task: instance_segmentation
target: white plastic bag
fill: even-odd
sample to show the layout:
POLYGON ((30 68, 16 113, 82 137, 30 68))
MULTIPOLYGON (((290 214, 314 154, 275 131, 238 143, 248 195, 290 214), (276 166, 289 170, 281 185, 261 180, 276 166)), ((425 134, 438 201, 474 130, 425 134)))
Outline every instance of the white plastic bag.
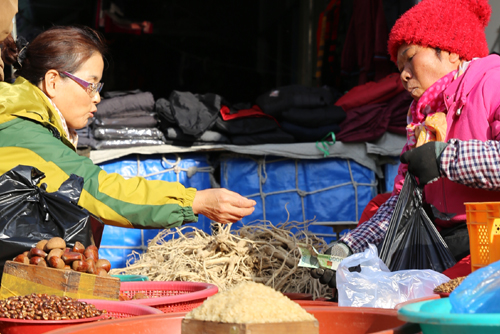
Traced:
POLYGON ((336 276, 338 295, 338 305, 343 306, 389 308, 393 308, 396 304, 413 299, 432 295, 434 288, 443 283, 450 281, 448 277, 442 274, 432 270, 406 270, 391 272, 379 257, 376 246, 370 244, 368 248, 362 253, 355 254, 344 259, 339 265, 336 276))

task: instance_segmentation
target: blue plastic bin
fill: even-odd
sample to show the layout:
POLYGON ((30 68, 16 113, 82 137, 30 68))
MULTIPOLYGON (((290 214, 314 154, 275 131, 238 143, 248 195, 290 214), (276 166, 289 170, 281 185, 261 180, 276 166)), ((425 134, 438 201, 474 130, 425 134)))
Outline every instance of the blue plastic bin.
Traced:
POLYGON ((272 156, 260 157, 227 154, 221 157, 221 186, 236 192, 257 202, 254 212, 233 225, 233 230, 253 221, 264 220, 269 221, 275 225, 287 221, 314 221, 307 230, 329 243, 337 239, 330 222, 343 222, 355 227, 363 210, 368 203, 377 193, 377 183, 375 172, 363 166, 352 160, 336 158, 318 159, 292 159, 272 156))
POLYGON ((451 309, 451 305, 448 297, 440 299, 415 303, 404 306, 398 311, 398 318, 401 320, 414 323, 419 323, 424 334, 485 334, 500 333, 500 314, 460 314, 450 313, 451 309))

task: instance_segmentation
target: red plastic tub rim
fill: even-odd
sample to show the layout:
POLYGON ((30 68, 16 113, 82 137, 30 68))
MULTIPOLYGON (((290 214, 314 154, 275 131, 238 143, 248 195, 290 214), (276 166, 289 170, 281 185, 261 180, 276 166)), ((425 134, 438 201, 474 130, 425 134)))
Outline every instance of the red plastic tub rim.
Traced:
POLYGON ((104 314, 98 317, 78 319, 58 320, 34 320, 18 319, 4 318, 0 318, 0 322, 10 323, 15 324, 38 325, 67 325, 84 323, 93 322, 106 318, 108 314, 104 314))
POLYGON ((165 291, 180 291, 183 293, 172 295, 168 295, 151 298, 122 301, 122 303, 133 303, 146 305, 150 306, 154 305, 179 303, 196 300, 203 300, 217 293, 219 288, 213 284, 197 282, 186 282, 176 281, 172 282, 146 281, 142 282, 123 282, 120 286, 120 292, 124 292, 165 291))
POLYGON ((398 319, 397 310, 393 309, 387 309, 363 307, 353 307, 303 306, 306 311, 314 316, 319 322, 319 334, 363 334, 374 333, 395 328, 404 324, 405 322, 398 319))
POLYGON ((338 307, 338 303, 334 302, 327 301, 311 300, 292 300, 296 303, 303 307, 319 307, 317 306, 326 307, 338 307))
POLYGON ((139 303, 131 304, 125 304, 120 301, 116 301, 93 299, 79 299, 79 301, 83 301, 90 304, 94 304, 98 309, 107 311, 108 316, 117 318, 132 317, 146 315, 155 314, 159 314, 163 313, 162 311, 153 307, 137 304, 139 303))
MULTIPOLYGON (((135 332, 140 334, 160 332, 164 334, 181 334, 180 329, 181 323, 187 312, 178 312, 175 313, 141 316, 136 317, 104 321, 73 326, 48 332, 45 334, 85 334, 89 333, 100 334, 122 334, 135 332)), ((391 309, 368 308, 358 307, 321 307, 305 307, 305 310, 314 315, 315 312, 323 314, 321 318, 326 322, 320 322, 320 334, 353 334, 360 333, 360 329, 356 328, 356 324, 350 323, 344 324, 346 329, 333 328, 329 325, 335 324, 337 320, 336 313, 341 314, 348 314, 358 317, 375 316, 379 315, 384 316, 377 320, 372 320, 376 327, 385 327, 385 330, 381 328, 376 331, 363 332, 366 333, 374 333, 380 331, 384 331, 381 333, 396 333, 389 329, 399 326, 405 323, 397 318, 397 310, 391 309), (387 321, 388 317, 393 317, 393 322, 384 326, 383 322, 387 321)), ((366 328, 372 327, 367 325, 366 328)))
POLYGON ((187 312, 175 312, 177 313, 147 315, 135 317, 110 320, 72 326, 69 328, 63 328, 50 331, 44 334, 85 334, 92 333, 96 334, 100 333, 104 334, 127 333, 157 333, 156 329, 161 328, 161 333, 166 334, 180 334, 180 325, 187 312), (165 326, 168 322, 175 321, 175 326, 165 326), (174 332, 177 326, 179 331, 174 332), (176 324, 178 321, 178 326, 176 324))
POLYGON ((308 293, 283 293, 285 296, 292 300, 313 300, 313 295, 308 293))

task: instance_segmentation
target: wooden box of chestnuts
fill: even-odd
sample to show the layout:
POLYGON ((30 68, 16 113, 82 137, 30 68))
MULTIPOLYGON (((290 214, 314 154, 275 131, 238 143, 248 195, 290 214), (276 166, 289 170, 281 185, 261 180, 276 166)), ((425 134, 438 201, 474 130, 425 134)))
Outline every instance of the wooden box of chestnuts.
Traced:
POLYGON ((73 247, 66 247, 66 243, 62 238, 56 237, 49 240, 43 240, 37 243, 35 247, 17 256, 11 261, 5 262, 0 291, 0 299, 16 296, 28 295, 33 293, 63 296, 67 296, 76 299, 96 299, 119 300, 120 280, 109 275, 110 261, 103 259, 99 259, 97 247, 93 245, 85 246, 79 242, 75 243, 73 247))

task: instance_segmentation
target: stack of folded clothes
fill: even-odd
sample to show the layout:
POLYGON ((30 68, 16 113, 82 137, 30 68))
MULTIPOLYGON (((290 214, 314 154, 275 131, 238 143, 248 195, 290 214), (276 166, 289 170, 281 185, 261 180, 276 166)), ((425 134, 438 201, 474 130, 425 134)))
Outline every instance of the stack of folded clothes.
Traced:
POLYGON ((96 149, 122 148, 136 146, 162 145, 165 144, 165 139, 158 127, 157 113, 155 111, 155 101, 152 93, 138 90, 132 91, 117 91, 104 93, 102 101, 97 106, 96 118, 91 127, 95 141, 94 145, 96 149))
POLYGON ((408 110, 413 100, 411 96, 404 88, 398 73, 393 73, 376 82, 370 82, 353 88, 334 103, 347 111, 347 117, 341 125, 341 131, 336 135, 337 139, 343 142, 367 142, 374 141, 378 139, 387 132, 403 135, 406 135, 407 116, 408 110))
POLYGON ((294 142, 294 138, 280 129, 278 124, 274 117, 264 114, 259 107, 248 103, 243 103, 232 105, 219 95, 209 93, 204 95, 185 92, 173 91, 167 99, 161 98, 156 101, 156 109, 158 113, 160 122, 159 126, 168 141, 173 141, 173 145, 180 145, 184 146, 214 144, 225 144, 248 145, 270 143, 283 143, 294 142))
POLYGON ((278 120, 282 130, 292 136, 296 142, 314 142, 322 139, 330 133, 337 133, 341 130, 340 125, 346 117, 345 111, 341 107, 333 105, 341 94, 333 94, 331 90, 325 87, 308 87, 296 85, 277 88, 263 94, 257 98, 256 103, 262 110, 266 114, 273 116, 278 120))
POLYGON ((160 122, 159 126, 168 141, 172 141, 176 145, 200 145, 210 143, 248 145, 305 142, 321 140, 327 133, 340 131, 339 125, 345 118, 345 113, 342 108, 332 105, 340 94, 334 96, 328 88, 309 88, 301 86, 288 86, 274 90, 259 97, 255 103, 242 103, 232 104, 217 94, 195 94, 188 92, 173 91, 168 98, 161 98, 156 101, 155 109, 158 113, 160 122))
POLYGON ((156 102, 155 110, 158 112, 159 120, 159 127, 166 139, 174 145, 185 146, 215 144, 226 144, 231 141, 223 134, 213 129, 220 112, 222 98, 218 95, 210 93, 204 94, 194 94, 190 92, 185 92, 173 91, 168 98, 159 98, 156 102))
POLYGON ((385 102, 369 104, 350 109, 347 113, 347 117, 341 126, 342 130, 337 134, 337 139, 343 142, 368 142, 375 141, 381 137, 384 133, 389 132, 402 135, 406 134, 406 125, 408 109, 412 101, 411 95, 406 91, 402 91, 396 96, 385 102))
POLYGON ((249 103, 240 103, 233 105, 224 100, 220 112, 220 117, 216 119, 215 128, 219 131, 225 133, 230 137, 232 143, 236 145, 252 145, 274 143, 291 143, 296 141, 293 136, 281 130, 278 122, 273 116, 266 114, 256 105, 249 103))
POLYGON ((84 128, 76 130, 76 131, 78 135, 78 141, 77 148, 80 150, 92 149, 95 150, 97 141, 94 137, 92 129, 92 125, 94 120, 92 117, 84 128))

